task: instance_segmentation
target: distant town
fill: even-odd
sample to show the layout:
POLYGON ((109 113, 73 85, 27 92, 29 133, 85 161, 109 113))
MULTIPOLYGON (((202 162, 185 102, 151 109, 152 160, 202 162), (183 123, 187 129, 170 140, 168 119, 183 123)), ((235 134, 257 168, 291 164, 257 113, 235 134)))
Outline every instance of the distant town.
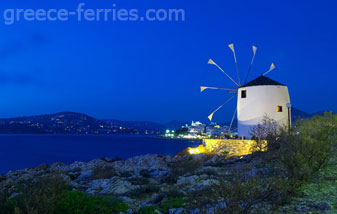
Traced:
POLYGON ((209 124, 204 124, 198 121, 196 122, 192 121, 191 125, 186 124, 179 129, 177 130, 166 130, 165 135, 165 137, 170 138, 194 139, 215 138, 235 138, 237 135, 237 129, 232 126, 233 127, 231 127, 227 125, 220 125, 214 122, 213 122, 209 124))
MULTIPOLYGON (((124 121, 112 119, 97 119, 84 114, 72 112, 63 112, 59 113, 22 117, 0 119, 0 134, 130 134, 153 135, 158 135, 170 138, 192 139, 213 138, 234 138, 237 134, 237 124, 235 120, 232 126, 231 130, 229 130, 230 122, 224 123, 213 123, 207 124, 200 122, 176 121, 172 121, 163 124, 149 121, 124 121)), ((322 114, 323 111, 313 114, 309 114, 294 108, 292 110, 292 116, 293 120, 300 118, 307 118, 317 114, 322 114)))
POLYGON ((150 134, 154 135, 158 134, 162 134, 165 128, 158 124, 150 122, 131 122, 107 119, 105 120, 99 120, 84 114, 69 112, 63 112, 61 113, 14 118, 0 119, 0 133, 3 134, 150 134))

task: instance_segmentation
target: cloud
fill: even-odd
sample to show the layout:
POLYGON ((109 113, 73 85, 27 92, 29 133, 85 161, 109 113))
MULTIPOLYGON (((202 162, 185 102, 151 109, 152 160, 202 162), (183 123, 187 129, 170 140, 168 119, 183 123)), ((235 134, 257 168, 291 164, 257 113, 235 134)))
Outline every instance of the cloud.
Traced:
POLYGON ((30 47, 37 48, 44 46, 48 41, 47 40, 44 36, 37 32, 35 32, 27 36, 27 39, 17 40, 15 40, 8 42, 6 46, 2 47, 0 47, 0 60, 3 60, 8 58, 11 56, 21 52, 30 47))
POLYGON ((6 46, 2 48, 0 48, 0 60, 2 60, 8 58, 8 57, 17 53, 24 49, 24 44, 19 41, 12 41, 6 46))
MULTIPOLYGON (((41 34, 37 32, 33 32, 35 33, 28 34, 25 39, 19 40, 15 40, 7 42, 5 46, 0 48, 0 61, 5 60, 20 53, 25 51, 26 49, 33 48, 39 48, 47 44, 48 40, 41 34)), ((2 71, 0 69, 0 85, 25 85, 32 84, 39 85, 43 84, 38 80, 41 78, 37 77, 41 74, 41 70, 35 68, 31 70, 26 72, 9 72, 8 70, 2 71)))
POLYGON ((20 74, 16 74, 10 75, 6 73, 2 72, 0 72, 0 84, 3 85, 13 84, 16 85, 25 85, 30 84, 35 82, 35 78, 32 75, 24 73, 20 74))

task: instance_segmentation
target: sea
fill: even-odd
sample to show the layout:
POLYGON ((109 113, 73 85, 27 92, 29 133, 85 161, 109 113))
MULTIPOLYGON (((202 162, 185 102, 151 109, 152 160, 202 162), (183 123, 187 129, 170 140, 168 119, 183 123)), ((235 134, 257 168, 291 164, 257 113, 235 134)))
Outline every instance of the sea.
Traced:
POLYGON ((43 163, 50 164, 57 162, 70 163, 77 161, 88 161, 104 157, 128 159, 128 158, 141 155, 152 154, 168 155, 173 156, 188 147, 197 147, 202 141, 194 140, 168 139, 150 135, 0 135, 0 174, 5 174, 11 171, 28 168, 35 168, 43 163))

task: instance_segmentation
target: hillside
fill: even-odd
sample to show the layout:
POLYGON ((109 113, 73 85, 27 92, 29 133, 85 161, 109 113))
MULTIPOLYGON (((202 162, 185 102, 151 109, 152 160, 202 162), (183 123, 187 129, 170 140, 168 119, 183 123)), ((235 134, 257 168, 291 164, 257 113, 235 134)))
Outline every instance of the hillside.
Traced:
POLYGON ((22 117, 4 119, 0 119, 0 133, 13 134, 86 134, 110 134, 114 133, 131 134, 155 134, 161 130, 158 128, 153 128, 153 126, 148 126, 150 129, 146 129, 145 123, 127 122, 119 121, 115 120, 104 121, 96 119, 87 115, 73 112, 61 112, 61 113, 41 115, 36 116, 22 117), (142 129, 138 129, 139 127, 143 127, 142 129), (134 124, 133 126, 130 124, 134 124))

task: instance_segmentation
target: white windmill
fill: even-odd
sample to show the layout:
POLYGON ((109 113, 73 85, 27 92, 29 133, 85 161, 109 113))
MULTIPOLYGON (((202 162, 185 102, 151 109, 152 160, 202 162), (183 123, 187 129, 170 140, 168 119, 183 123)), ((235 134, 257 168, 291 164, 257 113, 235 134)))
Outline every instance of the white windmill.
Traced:
POLYGON ((241 84, 234 44, 230 44, 228 47, 232 50, 234 57, 238 79, 238 83, 234 80, 219 66, 211 59, 208 62, 208 64, 214 65, 222 71, 237 87, 233 89, 201 86, 201 93, 207 89, 224 90, 230 93, 235 93, 225 103, 220 106, 208 116, 209 120, 212 121, 214 114, 235 97, 237 96, 237 105, 232 118, 229 129, 229 134, 230 132, 236 115, 237 113, 238 127, 238 134, 240 138, 251 139, 251 129, 262 122, 266 115, 267 116, 276 121, 279 125, 291 127, 291 111, 290 98, 287 86, 281 84, 271 79, 266 77, 266 75, 276 68, 273 62, 268 71, 261 76, 247 83, 247 81, 255 59, 257 47, 253 46, 253 55, 244 84, 242 86, 241 84))

